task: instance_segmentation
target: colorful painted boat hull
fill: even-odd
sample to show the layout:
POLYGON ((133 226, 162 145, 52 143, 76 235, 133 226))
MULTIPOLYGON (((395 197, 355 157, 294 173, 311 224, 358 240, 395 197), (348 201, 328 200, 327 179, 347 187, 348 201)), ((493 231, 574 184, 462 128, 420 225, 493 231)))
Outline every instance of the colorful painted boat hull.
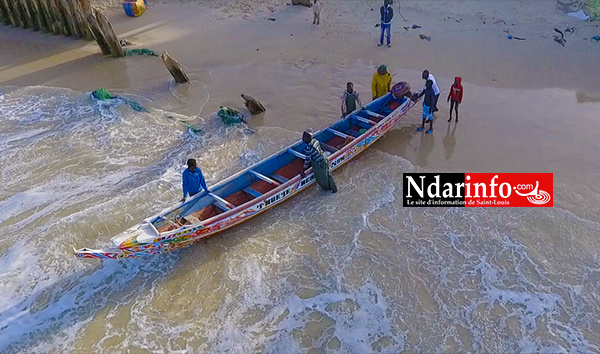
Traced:
MULTIPOLYGON (((246 203, 221 214, 207 221, 190 227, 158 234, 156 238, 139 243, 131 238, 121 243, 118 248, 104 250, 74 249, 75 255, 80 258, 116 259, 129 258, 135 258, 165 253, 187 247, 192 244, 237 225, 285 201, 315 183, 314 173, 310 172, 303 179, 299 175, 282 184, 278 187, 246 203)), ((360 136, 340 149, 329 157, 331 170, 335 170, 348 162, 370 146, 398 123, 401 119, 416 103, 406 98, 403 103, 360 136)), ((388 98, 389 94, 370 103, 367 107, 374 102, 388 98)), ((240 172, 236 176, 252 169, 252 167, 240 172)), ((264 161, 272 157, 268 157, 264 161)))

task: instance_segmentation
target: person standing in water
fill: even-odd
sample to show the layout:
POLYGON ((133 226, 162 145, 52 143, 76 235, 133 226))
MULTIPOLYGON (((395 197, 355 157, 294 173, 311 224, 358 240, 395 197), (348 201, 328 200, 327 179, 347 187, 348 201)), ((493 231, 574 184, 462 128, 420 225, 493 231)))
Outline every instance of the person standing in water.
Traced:
POLYGON ((202 172, 198 166, 197 168, 197 163, 195 159, 188 159, 187 164, 188 168, 185 169, 182 174, 183 199, 180 201, 185 203, 188 193, 190 197, 198 193, 202 187, 205 191, 210 192, 206 184, 205 179, 202 172))
POLYGON ((360 100, 359 93, 353 89, 353 83, 348 81, 347 85, 347 89, 343 93, 341 98, 342 102, 341 101, 342 119, 349 113, 354 111, 358 107, 362 108, 362 104, 360 100))
POLYGON ((313 171, 316 181, 323 190, 329 190, 333 193, 337 193, 337 186, 330 172, 330 165, 327 157, 322 150, 319 141, 312 138, 310 131, 305 131, 302 136, 302 140, 306 145, 304 152, 305 158, 303 169, 300 174, 303 179, 305 176, 305 170, 312 166, 313 171))
POLYGON ((448 122, 451 122, 452 118, 452 111, 454 107, 456 115, 456 122, 458 122, 458 105, 462 102, 463 92, 463 88, 461 84, 462 78, 460 77, 455 77, 454 84, 451 86, 447 101, 451 102, 449 114, 449 118, 448 122))

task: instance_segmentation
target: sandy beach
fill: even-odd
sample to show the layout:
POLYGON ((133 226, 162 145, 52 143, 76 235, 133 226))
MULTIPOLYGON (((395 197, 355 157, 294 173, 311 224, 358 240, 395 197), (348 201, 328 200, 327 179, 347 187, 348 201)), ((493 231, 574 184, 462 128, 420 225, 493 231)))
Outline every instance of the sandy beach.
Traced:
POLYGON ((6 142, 0 139, 1 182, 6 186, 0 194, 1 265, 0 279, 14 299, 0 307, 0 325, 14 326, 22 318, 39 324, 0 340, 0 350, 78 351, 271 352, 594 352, 600 350, 600 304, 597 297, 600 262, 600 164, 597 135, 600 130, 600 43, 590 39, 600 34, 600 21, 585 22, 567 15, 556 1, 395 0, 391 48, 377 46, 380 0, 322 0, 321 25, 312 25, 312 9, 283 0, 153 1, 141 18, 126 17, 119 2, 102 2, 117 34, 140 48, 169 53, 185 67, 192 83, 176 86, 160 58, 138 56, 115 59, 102 56, 97 44, 0 25, 0 102, 6 105, 5 117, 36 116, 36 105, 27 113, 8 102, 27 102, 29 96, 58 96, 81 105, 78 96, 101 87, 138 101, 154 110, 151 118, 127 117, 130 128, 114 128, 127 143, 87 156, 95 147, 81 143, 82 159, 72 161, 61 139, 88 135, 58 133, 47 146, 23 143, 23 151, 13 149, 45 128, 37 125, 29 137, 19 137, 17 119, 5 119, 6 142), (353 206, 343 212, 316 190, 281 210, 256 218, 238 230, 150 264, 136 263, 132 266, 85 263, 63 254, 72 242, 93 247, 148 215, 174 203, 180 194, 179 170, 188 153, 197 155, 210 185, 244 167, 239 156, 249 151, 261 158, 294 140, 307 128, 320 129, 340 118, 340 97, 348 81, 352 81, 366 103, 370 100, 371 77, 379 64, 386 64, 396 81, 407 81, 416 89, 422 89, 421 71, 428 68, 436 77, 442 93, 432 135, 416 133, 422 114, 417 108, 366 153, 339 172, 340 203, 353 206), (402 172, 550 172, 554 174, 554 208, 546 210, 411 211, 401 207, 402 172), (261 101, 268 111, 249 120, 254 135, 215 129, 212 115, 223 104, 246 112, 239 94, 246 93, 261 101), (18 202, 37 195, 37 189, 67 172, 87 177, 75 193, 53 202, 18 202), (462 77, 465 92, 459 122, 448 123, 447 93, 456 76, 462 77), (183 131, 164 118, 174 115, 207 131, 203 139, 181 138, 183 131), (30 185, 16 177, 19 171, 38 168, 36 162, 50 172, 30 185), (80 294, 99 305, 90 312, 63 302, 80 294), (58 235, 68 235, 51 252, 41 250, 58 235), (568 32, 564 46, 554 42, 555 28, 568 32), (49 304, 61 310, 19 312, 21 307, 43 308, 49 304), (67 322, 52 321, 64 309, 73 311, 67 322), (40 275, 29 285, 20 274, 25 270, 40 275), (89 160, 93 173, 71 167, 89 160), (96 203, 117 219, 96 215, 96 203), (104 280, 108 286, 90 294, 87 289, 104 280), (145 332, 135 320, 143 318, 155 334, 145 332), (89 229, 74 217, 91 214, 89 229), (39 210, 56 203, 55 210, 37 217, 39 210), (330 217, 333 221, 321 230, 313 225, 330 217), (52 166, 40 157, 58 154, 52 166), (36 255, 33 261, 24 258, 30 249, 36 255), (319 309, 310 315, 303 312, 307 306, 319 309), (137 181, 130 181, 123 171, 131 172, 137 181), (64 292, 52 284, 69 284, 64 292), (146 302, 132 304, 139 294, 146 302), (114 177, 98 177, 108 170, 114 177), (22 236, 40 234, 40 240, 22 236), (358 197, 365 207, 355 206, 358 197))

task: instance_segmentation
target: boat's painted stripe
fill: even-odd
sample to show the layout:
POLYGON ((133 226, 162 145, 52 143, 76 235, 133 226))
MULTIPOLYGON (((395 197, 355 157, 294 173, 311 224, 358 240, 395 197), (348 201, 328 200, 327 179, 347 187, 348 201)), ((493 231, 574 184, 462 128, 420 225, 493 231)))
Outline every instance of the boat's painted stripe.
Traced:
POLYGON ((371 116, 379 118, 385 118, 385 116, 371 111, 365 109, 365 110, 361 111, 371 116))
POLYGON ((249 170, 249 172, 256 176, 258 178, 271 184, 278 186, 281 184, 273 180, 268 177, 261 174, 253 170, 249 170))
POLYGON ((327 128, 327 132, 328 131, 340 137, 344 138, 344 139, 348 137, 349 136, 345 134, 336 130, 331 128, 327 128))
POLYGON ((356 119, 360 121, 371 125, 376 125, 374 124, 378 123, 365 118, 357 116, 355 116, 356 119))

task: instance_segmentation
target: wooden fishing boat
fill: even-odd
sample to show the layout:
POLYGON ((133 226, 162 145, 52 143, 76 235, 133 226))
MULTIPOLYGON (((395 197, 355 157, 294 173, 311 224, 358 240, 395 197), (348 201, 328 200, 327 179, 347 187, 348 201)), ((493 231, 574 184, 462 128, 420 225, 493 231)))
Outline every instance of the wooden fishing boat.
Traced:
MULTIPOLYGON (((182 203, 157 215, 143 221, 139 224, 112 238, 113 248, 98 250, 85 248, 73 249, 76 256, 82 258, 119 259, 155 255, 180 249, 241 223, 290 198, 313 184, 315 179, 311 169, 307 170, 304 179, 300 175, 304 161, 303 152, 305 145, 301 140, 268 157, 254 165, 209 188, 211 192, 201 192, 182 203)), ((313 134, 313 138, 319 140, 324 151, 328 154, 332 170, 339 168, 372 144, 394 126, 416 103, 405 97, 397 99, 389 92, 388 94, 371 102, 363 109, 358 109, 329 127, 313 134)))

